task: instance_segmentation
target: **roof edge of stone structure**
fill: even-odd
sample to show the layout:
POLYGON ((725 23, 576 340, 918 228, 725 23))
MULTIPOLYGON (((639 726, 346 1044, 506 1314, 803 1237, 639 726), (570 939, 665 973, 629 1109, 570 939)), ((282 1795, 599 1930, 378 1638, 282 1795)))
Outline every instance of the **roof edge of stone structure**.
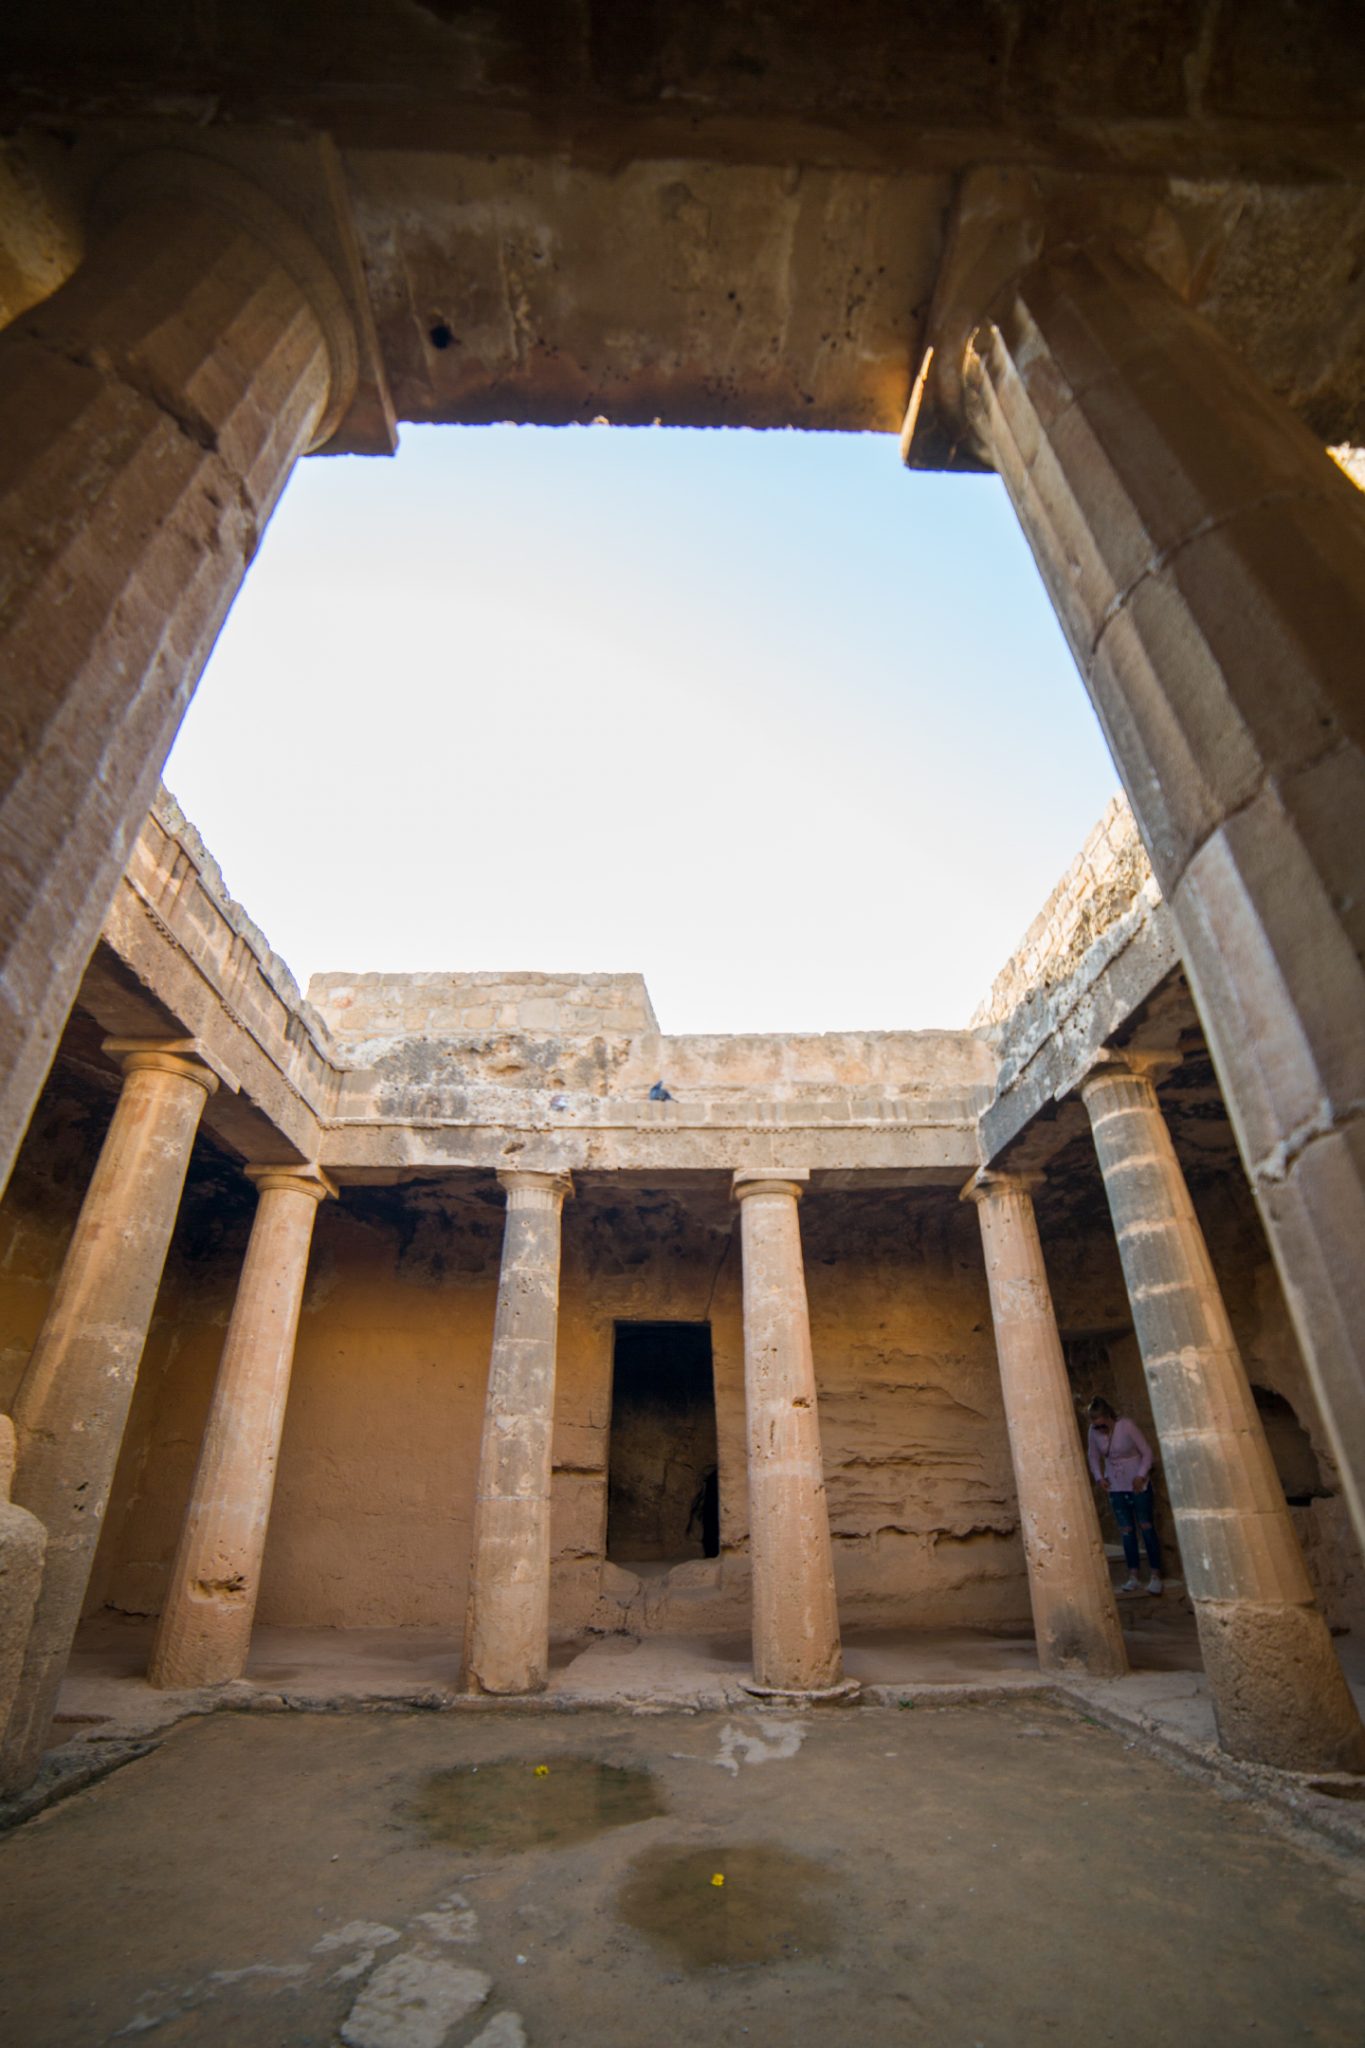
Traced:
POLYGON ((468 972, 314 976, 309 998, 224 882, 220 867, 172 795, 161 789, 135 847, 77 1005, 102 1030, 122 1037, 178 1031, 209 1043, 241 1086, 220 1091, 205 1113, 214 1136, 243 1158, 316 1157, 347 1178, 492 1168, 543 1153, 556 1170, 660 1174, 784 1160, 829 1175, 951 1182, 995 1155, 1074 1081, 1073 1068, 1136 1013, 1178 964, 1170 924, 1123 800, 1108 808, 970 1025, 958 1030, 662 1034, 640 973, 468 972))
POLYGON ((227 887, 220 864, 171 791, 161 783, 151 808, 151 816, 175 839, 198 874, 205 889, 233 931, 253 955, 265 980, 308 1031, 324 1054, 335 1061, 338 1049, 326 1019, 308 999, 284 958, 274 950, 266 934, 227 887))
POLYGON ((1051 989, 1072 979, 1092 946, 1103 941, 1114 925, 1122 921, 1140 899, 1156 904, 1161 896, 1126 797, 1121 793, 1112 798, 1087 837, 969 1019, 968 1029, 983 1032, 996 1043, 1018 1032, 1022 1012, 1035 1011, 1051 989))

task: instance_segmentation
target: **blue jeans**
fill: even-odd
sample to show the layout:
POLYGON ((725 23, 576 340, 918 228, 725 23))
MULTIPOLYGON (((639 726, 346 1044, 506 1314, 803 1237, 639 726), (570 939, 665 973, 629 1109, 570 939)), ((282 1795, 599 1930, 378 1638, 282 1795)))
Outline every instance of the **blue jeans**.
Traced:
POLYGON ((1161 1551, 1154 1518, 1154 1491, 1150 1482, 1142 1492, 1110 1491, 1109 1501, 1119 1528, 1126 1562, 1130 1572, 1135 1573, 1140 1564, 1139 1535, 1140 1530, 1152 1573, 1160 1576, 1162 1571, 1161 1551))

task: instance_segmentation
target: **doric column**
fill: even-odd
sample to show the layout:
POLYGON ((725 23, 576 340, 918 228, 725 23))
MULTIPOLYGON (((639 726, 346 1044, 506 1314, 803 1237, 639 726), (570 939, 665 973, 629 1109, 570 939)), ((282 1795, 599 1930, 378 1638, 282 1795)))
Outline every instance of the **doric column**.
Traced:
POLYGON ((129 162, 109 181, 89 230, 89 254, 67 284, 0 334, 0 698, 6 709, 0 728, 0 1188, 4 1183, 104 916, 198 676, 295 459, 330 433, 355 378, 356 347, 340 290, 305 234, 251 182, 202 158, 155 153, 129 162))
POLYGON ((798 1209, 808 1170, 781 1173, 736 1172, 733 1185, 741 1222, 750 1541, 753 1611, 753 1690, 764 1693, 819 1694, 843 1688, 843 1669, 798 1209))
POLYGON ((36 1517, 11 1501, 16 1453, 14 1425, 10 1416, 0 1415, 0 1718, 13 1699, 20 1680, 27 1643, 41 1583, 46 1531, 36 1517))
POLYGON ((1310 1587, 1276 1470, 1152 1080, 1140 1058, 1110 1055, 1081 1082, 1081 1093, 1090 1117, 1148 1383, 1164 1472, 1222 1745, 1235 1755, 1284 1769, 1355 1768, 1365 1763, 1365 1734, 1310 1587))
POLYGON ((1128 1663, 1044 1264, 1028 1176, 982 1170, 963 1193, 978 1206, 1004 1404, 1016 1485, 1040 1669, 1105 1677, 1124 1675, 1128 1663))
POLYGON ((314 1221, 319 1203, 336 1190, 316 1166, 246 1168, 259 1193, 255 1219, 224 1347, 187 1513, 151 1655, 149 1679, 162 1689, 217 1684, 242 1676, 247 1662, 314 1221))
POLYGON ((19 1790, 37 1770, 87 1587, 137 1374, 200 1116, 218 1082, 187 1042, 131 1049, 126 1041, 107 1047, 120 1052, 125 1081, 46 1316, 12 1408, 19 1449, 13 1499, 40 1519, 47 1531, 46 1564, 22 1673, 5 1729, 0 1790, 19 1790))
POLYGON ((1365 732, 1359 653, 1365 642, 1365 501, 1285 405, 1263 388, 1232 347, 1138 262, 1097 241, 1067 240, 1003 279, 995 262, 1012 230, 1003 221, 989 249, 987 181, 968 202, 958 245, 963 289, 977 304, 961 364, 966 425, 1008 489, 1105 731, 1177 930, 1182 957, 1362 1540, 1365 1536, 1365 1132, 1357 1111, 1365 1093, 1365 732))
POLYGON ((548 1676, 551 1464, 561 1240, 561 1207, 572 1185, 567 1174, 512 1170, 498 1175, 508 1200, 478 1478, 465 1644, 465 1684, 470 1690, 500 1695, 542 1691, 548 1676))

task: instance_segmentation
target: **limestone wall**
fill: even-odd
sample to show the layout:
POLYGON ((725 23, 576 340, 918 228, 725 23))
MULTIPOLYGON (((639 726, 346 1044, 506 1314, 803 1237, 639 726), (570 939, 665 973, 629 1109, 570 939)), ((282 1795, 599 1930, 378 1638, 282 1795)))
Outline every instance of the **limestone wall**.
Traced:
POLYGON ((307 998, 340 1042, 411 1037, 430 1039, 474 1037, 487 1032, 515 1032, 546 1036, 640 1035, 659 1031, 643 977, 637 973, 547 973, 529 972, 319 973, 311 978, 307 998))

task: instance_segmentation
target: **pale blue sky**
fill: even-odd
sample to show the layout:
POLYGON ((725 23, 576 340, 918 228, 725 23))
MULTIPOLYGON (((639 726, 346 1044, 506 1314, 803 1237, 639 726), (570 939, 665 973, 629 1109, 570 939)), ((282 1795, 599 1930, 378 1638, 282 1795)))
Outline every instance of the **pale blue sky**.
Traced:
POLYGON ((303 982, 316 969, 640 969, 669 1032, 961 1026, 1118 785, 1104 744, 1004 493, 996 479, 906 474, 889 437, 649 430, 407 427, 397 459, 310 460, 297 470, 202 681, 165 775, 240 898, 303 982))

